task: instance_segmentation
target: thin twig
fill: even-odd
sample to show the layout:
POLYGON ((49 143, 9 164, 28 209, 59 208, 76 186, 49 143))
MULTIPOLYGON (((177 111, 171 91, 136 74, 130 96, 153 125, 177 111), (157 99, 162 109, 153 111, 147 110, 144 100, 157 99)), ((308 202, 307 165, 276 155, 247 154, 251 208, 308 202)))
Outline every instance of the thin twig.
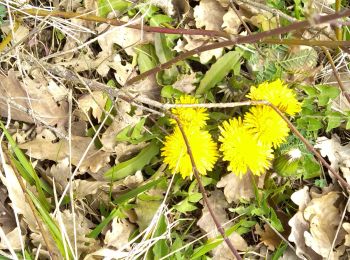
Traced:
MULTIPOLYGON (((54 11, 43 10, 27 9, 22 9, 21 12, 27 14, 38 16, 45 16, 58 17, 68 19, 74 18, 93 22, 104 23, 109 24, 115 26, 126 26, 126 27, 144 31, 147 32, 159 33, 168 34, 179 34, 196 35, 200 35, 214 37, 220 37, 229 38, 229 35, 225 32, 212 30, 194 29, 170 28, 149 26, 140 24, 130 24, 127 22, 121 21, 117 19, 113 18, 114 19, 105 18, 89 14, 79 13, 74 12, 54 11)), ((18 11, 15 12, 18 13, 18 11)))
POLYGON ((7 148, 4 144, 2 144, 2 148, 4 152, 6 158, 8 162, 12 168, 21 187, 22 191, 23 192, 32 212, 35 219, 40 230, 42 236, 47 248, 48 252, 53 260, 58 259, 59 259, 58 255, 56 253, 53 249, 49 239, 42 224, 39 219, 37 210, 28 193, 27 192, 27 188, 26 188, 21 176, 16 167, 11 159, 11 156, 7 148))
POLYGON ((208 200, 206 192, 200 178, 192 152, 189 142, 182 125, 177 117, 173 116, 172 116, 176 121, 182 134, 184 140, 186 145, 188 155, 189 155, 194 175, 198 183, 200 191, 201 191, 205 205, 206 205, 211 216, 215 224, 218 231, 219 231, 230 250, 236 258, 237 260, 241 260, 242 259, 233 245, 230 239, 226 236, 224 228, 222 226, 216 216, 208 200))
POLYGON ((337 71, 337 68, 336 68, 332 57, 329 51, 324 47, 322 47, 322 49, 326 56, 332 68, 333 73, 338 83, 340 90, 341 88, 342 93, 345 97, 349 103, 350 105, 350 95, 345 87, 342 82, 337 71))
MULTIPOLYGON (((126 83, 126 85, 130 85, 149 76, 157 73, 162 70, 169 68, 173 65, 180 61, 184 60, 196 54, 213 49, 227 47, 232 46, 238 44, 249 43, 264 42, 268 42, 275 39, 266 39, 266 38, 287 33, 289 32, 306 28, 310 26, 329 22, 340 18, 346 16, 350 16, 350 9, 344 9, 342 12, 336 13, 324 16, 319 16, 319 15, 312 17, 308 20, 293 23, 287 26, 281 27, 267 31, 262 32, 251 35, 243 36, 230 40, 211 44, 199 47, 183 53, 179 55, 165 63, 157 65, 158 66, 130 79, 126 83)), ((350 46, 350 41, 337 41, 338 46, 350 46)), ((305 43, 312 42, 306 39, 305 43)), ((321 42, 319 42, 321 46, 325 45, 321 42)))

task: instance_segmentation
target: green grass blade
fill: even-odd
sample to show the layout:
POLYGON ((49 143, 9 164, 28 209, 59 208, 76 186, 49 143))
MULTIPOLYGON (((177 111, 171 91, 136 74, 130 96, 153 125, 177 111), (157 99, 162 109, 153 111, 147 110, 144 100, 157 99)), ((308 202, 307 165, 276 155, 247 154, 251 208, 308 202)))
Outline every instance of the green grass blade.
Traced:
POLYGON ((133 158, 124 162, 119 163, 116 165, 112 167, 106 172, 105 171, 104 177, 108 180, 109 180, 113 181, 122 179, 130 175, 135 173, 137 171, 143 169, 143 167, 149 163, 151 159, 159 153, 159 145, 155 142, 151 142, 147 147, 143 149, 140 153, 133 158))
POLYGON ((30 176, 34 181, 37 191, 39 195, 39 199, 43 206, 48 210, 52 207, 51 206, 47 200, 44 192, 42 187, 42 183, 39 178, 31 163, 27 158, 25 154, 23 153, 21 149, 19 149, 16 143, 1 121, 0 122, 0 127, 3 131, 7 139, 10 144, 13 151, 22 167, 18 168, 23 177, 27 177, 30 176), (24 169, 28 173, 22 173, 24 169))

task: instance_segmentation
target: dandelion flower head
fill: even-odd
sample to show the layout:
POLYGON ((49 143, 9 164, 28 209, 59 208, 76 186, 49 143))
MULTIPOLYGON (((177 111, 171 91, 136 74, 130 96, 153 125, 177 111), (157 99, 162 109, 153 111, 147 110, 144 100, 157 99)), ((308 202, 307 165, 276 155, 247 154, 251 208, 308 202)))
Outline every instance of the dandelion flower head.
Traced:
MULTIPOLYGON (((178 107, 171 110, 172 114, 176 116, 179 120, 183 126, 190 126, 202 128, 206 125, 206 122, 209 118, 206 108, 184 108, 178 107)), ((176 99, 176 104, 198 104, 198 99, 189 95, 182 95, 177 101, 176 99)), ((172 124, 176 124, 176 121, 174 119, 170 119, 172 124)))
POLYGON ((277 107, 282 111, 292 116, 301 111, 301 103, 297 99, 295 94, 293 90, 288 88, 280 79, 278 79, 270 83, 269 82, 265 82, 261 84, 256 87, 252 86, 250 92, 247 97, 252 100, 266 100, 268 101, 277 107))
MULTIPOLYGON (((195 128, 184 127, 184 131, 189 143, 198 172, 203 175, 206 175, 207 171, 211 171, 218 157, 217 146, 213 140, 209 132, 195 128)), ((191 161, 187 152, 187 148, 181 132, 179 128, 175 126, 174 132, 165 138, 164 146, 162 149, 162 155, 164 158, 164 162, 166 163, 173 174, 180 173, 185 179, 188 175, 191 179, 193 174, 191 161)))
POLYGON ((287 124, 271 107, 267 106, 255 106, 250 109, 248 113, 246 113, 243 122, 248 131, 254 135, 254 137, 261 141, 262 143, 275 148, 279 147, 282 143, 286 141, 286 138, 289 134, 289 128, 287 124))
POLYGON ((249 169, 254 175, 260 175, 271 167, 271 161, 273 158, 273 152, 271 148, 256 139, 244 126, 241 118, 234 118, 223 123, 222 127, 219 127, 221 135, 218 140, 222 143, 220 149, 224 155, 223 159, 229 162, 228 169, 240 177, 245 174, 246 174, 249 169))

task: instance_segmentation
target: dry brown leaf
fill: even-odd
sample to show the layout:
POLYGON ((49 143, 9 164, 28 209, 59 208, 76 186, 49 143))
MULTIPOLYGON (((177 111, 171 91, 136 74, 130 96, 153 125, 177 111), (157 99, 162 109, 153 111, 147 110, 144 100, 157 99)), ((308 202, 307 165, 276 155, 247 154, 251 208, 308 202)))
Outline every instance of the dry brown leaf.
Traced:
MULTIPOLYGON (((229 203, 233 202, 238 203, 241 199, 245 200, 249 200, 255 196, 254 194, 253 187, 252 185, 250 176, 247 174, 242 176, 242 180, 239 177, 232 173, 231 173, 222 177, 218 183, 217 182, 217 187, 220 188, 224 188, 224 192, 226 199, 229 203)), ((258 184, 258 187, 263 187, 263 186, 265 175, 263 175, 259 177, 254 176, 258 184)))
MULTIPOLYGON (((10 246, 13 250, 18 250, 22 249, 21 242, 21 241, 25 241, 25 237, 22 231, 21 236, 23 238, 20 238, 20 229, 17 227, 12 230, 12 231, 5 233, 6 235, 6 239, 7 239, 10 246)), ((6 242, 1 240, 0 243, 0 249, 3 250, 8 250, 9 248, 6 242)), ((0 228, 2 228, 1 226, 0 228)))
POLYGON ((215 30, 220 31, 223 23, 223 17, 225 13, 225 9, 215 0, 201 0, 198 6, 194 7, 194 17, 196 22, 196 26, 197 28, 201 28, 203 27, 208 30, 215 30))
POLYGON ((16 228, 16 223, 14 213, 7 202, 6 201, 8 197, 8 193, 6 187, 4 187, 1 183, 0 192, 0 225, 4 232, 6 234, 16 228))
POLYGON ((93 180, 82 180, 78 179, 73 181, 74 193, 75 199, 77 200, 81 200, 85 198, 85 197, 89 195, 93 195, 97 193, 100 188, 105 185, 106 186, 110 183, 106 182, 93 180))
MULTIPOLYGON (((226 202, 224 194, 220 190, 216 190, 212 192, 211 191, 211 195, 208 199, 211 206, 218 220, 221 225, 225 224, 228 220, 225 209, 228 207, 228 203, 226 202)), ((217 230, 214 222, 212 218, 206 205, 205 205, 203 209, 201 218, 198 220, 197 225, 208 234, 208 238, 215 238, 220 234, 217 230)), ((226 244, 224 242, 212 250, 213 255, 213 259, 232 259, 232 254, 226 244)), ((229 238, 237 250, 242 251, 246 250, 248 246, 246 242, 238 233, 234 232, 230 236, 229 238)), ((225 229, 233 224, 225 225, 225 229)))
POLYGON ((230 34, 238 34, 238 30, 240 25, 241 25, 241 22, 235 11, 231 8, 230 7, 228 11, 223 17, 223 22, 222 27, 224 30, 225 31, 230 34))
MULTIPOLYGON (((336 135, 332 135, 331 140, 326 137, 321 137, 317 138, 315 148, 320 150, 321 155, 328 158, 331 163, 331 167, 337 171, 341 169, 343 174, 349 184, 350 182, 350 144, 342 146, 339 137, 336 135)), ((332 178, 334 178, 332 172, 328 172, 332 178)))
POLYGON ((260 237, 260 241, 264 243, 268 248, 269 250, 274 251, 281 241, 281 239, 273 230, 268 224, 264 224, 264 229, 263 229, 257 224, 256 223, 255 230, 256 228, 255 234, 259 235, 260 237))
POLYGON ((333 240, 335 236, 337 228, 340 222, 341 214, 341 209, 335 206, 335 202, 340 198, 340 194, 335 192, 331 192, 321 197, 312 199, 304 211, 304 219, 310 223, 310 227, 309 231, 305 231, 304 236, 306 245, 312 248, 316 252, 320 255, 324 257, 328 257, 329 252, 331 248, 333 240))
MULTIPOLYGON (((66 140, 61 140, 53 144, 50 140, 43 139, 38 137, 33 140, 23 144, 19 145, 21 149, 25 149, 28 150, 27 153, 30 157, 41 160, 46 159, 56 161, 58 162, 70 157, 69 156, 70 151, 69 146, 69 142, 66 140)), ((89 150, 84 160, 79 169, 82 172, 89 170, 94 173, 98 172, 98 170, 107 165, 110 160, 110 153, 104 151, 98 150, 92 145, 89 150)), ((71 142, 72 145, 71 150, 71 161, 73 165, 77 165, 81 159, 92 138, 86 137, 73 136, 71 142)))
MULTIPOLYGON (((333 191, 329 191, 324 194, 308 193, 306 187, 292 194, 292 200, 299 205, 299 211, 290 219, 289 224, 291 227, 291 233, 288 239, 296 244, 296 252, 299 257, 305 257, 313 259, 320 259, 323 257, 328 257, 336 231, 340 221, 342 209, 335 203, 339 203, 339 199, 341 198, 341 194, 333 191)), ((339 248, 332 252, 331 253, 331 259, 337 259, 342 253, 340 248, 339 248)), ((336 246, 344 239, 345 233, 343 232, 338 234, 338 238, 335 245, 336 246)))
POLYGON ((173 85, 174 88, 180 90, 180 91, 188 94, 194 91, 196 87, 194 84, 195 83, 199 80, 196 79, 196 73, 193 72, 190 74, 181 75, 180 79, 177 80, 173 85))
POLYGON ((92 111, 92 116, 100 123, 102 119, 102 115, 104 111, 104 107, 107 100, 107 95, 105 94, 101 91, 94 91, 91 93, 87 94, 83 96, 78 99, 78 104, 79 108, 85 112, 87 114, 89 114, 90 108, 92 111))
POLYGON ((6 164, 2 164, 5 174, 6 175, 0 174, 0 178, 3 184, 7 188, 8 196, 11 201, 10 205, 15 212, 22 215, 29 228, 34 231, 37 227, 37 223, 35 218, 31 209, 26 201, 25 196, 16 176, 11 166, 6 164))
MULTIPOLYGON (((98 38, 99 44, 105 57, 112 57, 114 50, 113 45, 116 44, 120 46, 127 54, 132 56, 135 53, 133 49, 134 46, 140 44, 151 42, 153 41, 153 34, 144 32, 141 30, 134 29, 126 27, 110 27, 107 32, 103 34, 103 36, 98 38)), ((103 32, 110 26, 107 24, 101 24, 96 28, 99 33, 103 32)), ((124 17, 120 20, 127 21, 128 17, 124 17)))
POLYGON ((124 246, 128 244, 128 242, 130 234, 134 231, 135 227, 135 226, 130 223, 125 219, 122 219, 114 218, 112 224, 111 230, 108 230, 105 236, 104 243, 106 246, 111 247, 118 249, 122 248, 127 251, 131 249, 131 247, 130 246, 126 247, 124 246))
MULTIPOLYGON (((48 83, 46 82, 37 82, 31 79, 27 78, 23 81, 26 83, 22 85, 16 77, 13 71, 10 70, 7 77, 0 75, 0 93, 2 93, 2 97, 10 99, 26 109, 33 110, 37 116, 51 126, 56 125, 60 127, 64 125, 68 118, 68 106, 67 102, 63 102, 57 103, 53 97, 49 92, 47 87, 48 83)), ((18 111, 15 107, 11 107, 11 119, 32 123, 35 121, 24 112, 18 111)), ((0 114, 6 117, 8 116, 8 105, 2 100, 0 100, 0 114)))

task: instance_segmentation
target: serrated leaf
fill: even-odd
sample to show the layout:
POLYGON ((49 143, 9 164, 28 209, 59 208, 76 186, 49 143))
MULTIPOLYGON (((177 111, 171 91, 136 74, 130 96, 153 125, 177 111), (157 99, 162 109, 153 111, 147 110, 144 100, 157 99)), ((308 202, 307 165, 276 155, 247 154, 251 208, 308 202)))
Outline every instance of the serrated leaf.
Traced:
POLYGON ((222 81, 224 78, 236 65, 239 62, 241 55, 238 51, 230 51, 217 60, 206 73, 201 81, 199 86, 196 92, 197 95, 201 95, 207 92, 212 88, 218 83, 222 81))
POLYGON ((159 153, 159 145, 155 142, 151 142, 147 147, 143 149, 140 153, 133 158, 129 160, 119 163, 116 165, 112 167, 106 172, 104 174, 104 178, 111 181, 118 180, 135 173, 136 171, 140 170, 151 161, 151 159, 159 153))

